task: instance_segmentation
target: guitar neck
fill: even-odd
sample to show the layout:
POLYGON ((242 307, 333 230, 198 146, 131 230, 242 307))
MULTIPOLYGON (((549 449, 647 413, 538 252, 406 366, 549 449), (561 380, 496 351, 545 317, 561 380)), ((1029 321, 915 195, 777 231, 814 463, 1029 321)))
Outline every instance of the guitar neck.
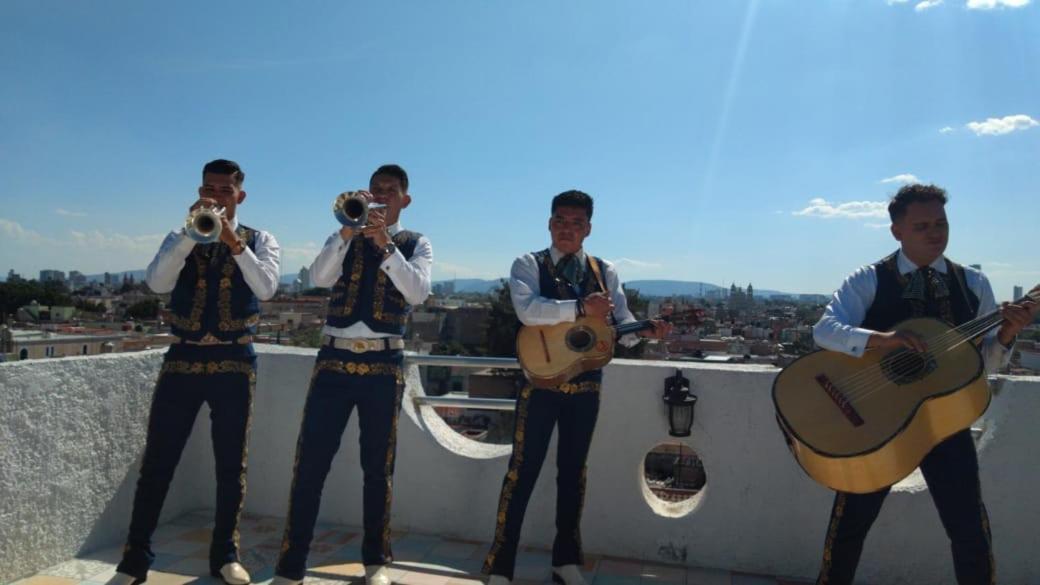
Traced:
MULTIPOLYGON (((1004 319, 999 308, 998 308, 959 326, 956 329, 970 339, 976 339, 988 333, 1003 324, 1004 319)), ((1020 299, 1014 301, 1014 304, 1020 304, 1026 301, 1031 301, 1040 303, 1040 291, 1034 290, 1020 299)))
POLYGON ((613 326, 618 337, 631 333, 635 333, 643 330, 650 329, 653 327, 651 320, 643 320, 639 321, 613 326))

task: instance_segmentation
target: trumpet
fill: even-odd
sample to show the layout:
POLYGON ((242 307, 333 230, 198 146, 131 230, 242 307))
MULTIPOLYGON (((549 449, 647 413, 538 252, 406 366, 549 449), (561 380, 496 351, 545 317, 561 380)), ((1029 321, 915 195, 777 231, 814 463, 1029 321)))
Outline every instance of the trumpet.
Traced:
POLYGON ((204 244, 215 242, 219 239, 222 228, 221 218, 225 215, 225 207, 199 207, 190 212, 185 222, 185 233, 194 241, 204 244))
POLYGON ((338 195, 333 204, 333 214, 342 225, 355 229, 364 228, 367 224, 368 215, 371 210, 379 209, 386 206, 380 204, 372 203, 358 191, 349 191, 338 195))

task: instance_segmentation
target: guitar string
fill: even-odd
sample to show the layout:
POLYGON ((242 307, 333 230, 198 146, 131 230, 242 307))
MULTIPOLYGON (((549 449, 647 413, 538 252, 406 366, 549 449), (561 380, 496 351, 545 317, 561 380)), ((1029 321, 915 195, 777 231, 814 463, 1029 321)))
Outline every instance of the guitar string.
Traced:
POLYGON ((953 328, 930 339, 925 340, 930 349, 924 352, 901 351, 897 356, 884 359, 854 375, 857 379, 854 384, 849 384, 848 380, 842 380, 843 392, 850 403, 855 403, 875 392, 874 387, 878 385, 882 388, 895 384, 886 373, 901 366, 910 365, 922 359, 935 359, 936 354, 949 352, 964 343, 969 342, 977 335, 987 330, 997 323, 990 323, 994 316, 988 315, 984 318, 980 318, 977 323, 973 321, 965 329, 953 328))
MULTIPOLYGON (((948 329, 930 340, 925 340, 927 345, 935 344, 948 338, 959 338, 965 335, 973 337, 992 326, 990 322, 999 314, 999 310, 995 310, 960 326, 948 329), (978 333, 973 333, 978 329, 978 333)), ((857 385, 864 376, 875 373, 874 368, 881 365, 894 366, 909 363, 915 359, 913 355, 921 355, 905 348, 892 353, 877 363, 862 369, 835 382, 836 385, 844 386, 857 385)))
POLYGON ((834 383, 845 395, 848 402, 855 403, 874 393, 877 386, 883 388, 894 384, 886 373, 886 368, 890 371, 899 367, 912 364, 922 359, 934 359, 936 353, 949 352, 963 343, 971 341, 974 337, 992 327, 1000 321, 991 322, 1000 312, 994 312, 962 326, 950 329, 925 341, 930 350, 923 352, 900 351, 897 355, 884 358, 876 363, 834 383))

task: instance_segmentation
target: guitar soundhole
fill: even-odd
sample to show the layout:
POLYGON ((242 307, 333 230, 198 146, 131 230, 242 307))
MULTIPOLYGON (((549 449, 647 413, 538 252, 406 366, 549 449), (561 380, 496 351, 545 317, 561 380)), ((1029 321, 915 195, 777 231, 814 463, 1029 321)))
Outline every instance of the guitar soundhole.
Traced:
POLYGON ((937 367, 935 360, 930 354, 901 349, 888 354, 882 361, 882 366, 887 379, 896 384, 903 385, 916 382, 924 378, 934 371, 937 367))
POLYGON ((595 333, 591 329, 580 326, 571 329, 567 334, 565 338, 566 344, 570 350, 577 352, 585 352, 591 349, 595 343, 596 339, 595 333))

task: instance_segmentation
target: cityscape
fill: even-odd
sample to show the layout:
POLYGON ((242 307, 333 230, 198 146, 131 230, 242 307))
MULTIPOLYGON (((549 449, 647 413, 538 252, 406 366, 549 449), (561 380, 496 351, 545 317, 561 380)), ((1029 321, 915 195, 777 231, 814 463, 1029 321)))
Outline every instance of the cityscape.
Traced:
MULTIPOLYGON (((79 271, 45 269, 33 280, 10 270, 0 285, 1 362, 140 351, 164 347, 172 343, 166 311, 169 295, 152 293, 144 282, 142 270, 89 276, 79 271)), ((721 286, 675 282, 670 290, 696 290, 699 294, 644 294, 638 282, 625 285, 630 309, 640 319, 700 310, 703 316, 696 325, 677 321, 670 336, 661 343, 644 343, 631 350, 618 346, 616 357, 658 360, 769 364, 780 367, 813 350, 812 328, 825 307, 829 297, 819 294, 786 294, 775 291, 757 293, 753 284, 721 286)), ((463 288, 455 280, 434 282, 432 295, 411 313, 406 334, 407 349, 418 354, 515 357, 516 320, 503 281, 468 281, 463 288)), ((262 303, 257 343, 318 348, 329 292, 312 286, 307 268, 301 268, 295 276, 283 276, 277 296, 262 303)), ((1040 327, 1035 323, 1018 338, 1006 373, 1027 374, 1040 372, 1040 327)), ((461 392, 469 390, 469 380, 442 372, 430 387, 434 393, 461 392)), ((1022 298, 1023 286, 1014 286, 1013 299, 1022 298)), ((662 290, 659 280, 651 288, 662 290)))

